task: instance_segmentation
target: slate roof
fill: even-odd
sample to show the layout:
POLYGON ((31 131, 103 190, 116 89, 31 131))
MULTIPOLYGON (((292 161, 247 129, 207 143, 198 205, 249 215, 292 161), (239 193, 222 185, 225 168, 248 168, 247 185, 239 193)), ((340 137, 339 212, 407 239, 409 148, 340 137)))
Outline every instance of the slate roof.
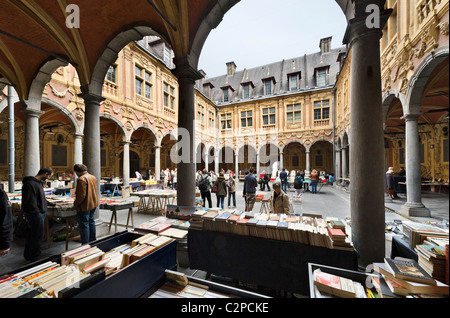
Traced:
POLYGON ((334 86, 338 74, 340 65, 338 61, 339 54, 346 52, 346 46, 332 49, 328 52, 324 53, 319 52, 285 60, 249 69, 237 71, 232 75, 224 75, 212 78, 203 79, 203 86, 210 84, 214 85, 212 100, 216 105, 225 105, 257 99, 271 97, 283 94, 291 94, 295 92, 313 90, 326 88, 334 86), (329 68, 326 85, 322 87, 316 87, 315 68, 327 67, 329 68), (289 85, 288 74, 300 72, 300 84, 298 89, 294 91, 289 90, 289 85), (273 78, 273 95, 264 95, 264 83, 262 79, 273 78), (240 84, 251 82, 254 86, 249 99, 243 99, 243 86, 240 84), (223 95, 222 88, 229 86, 235 91, 230 91, 230 98, 229 102, 223 102, 223 95))

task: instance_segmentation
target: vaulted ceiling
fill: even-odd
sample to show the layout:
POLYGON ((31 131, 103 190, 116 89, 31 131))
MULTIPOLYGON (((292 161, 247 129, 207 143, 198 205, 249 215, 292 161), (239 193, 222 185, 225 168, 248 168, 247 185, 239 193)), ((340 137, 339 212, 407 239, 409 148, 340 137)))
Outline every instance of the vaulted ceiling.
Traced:
POLYGON ((134 0, 130 1, 116 0, 103 1, 99 0, 3 0, 0 12, 0 78, 12 84, 18 93, 20 99, 27 100, 33 80, 46 62, 56 59, 63 64, 70 63, 76 67, 83 86, 89 83, 96 64, 113 39, 122 36, 127 31, 132 29, 143 36, 147 35, 146 31, 150 29, 168 42, 172 47, 176 56, 198 54, 209 32, 219 24, 225 13, 240 0, 134 0))

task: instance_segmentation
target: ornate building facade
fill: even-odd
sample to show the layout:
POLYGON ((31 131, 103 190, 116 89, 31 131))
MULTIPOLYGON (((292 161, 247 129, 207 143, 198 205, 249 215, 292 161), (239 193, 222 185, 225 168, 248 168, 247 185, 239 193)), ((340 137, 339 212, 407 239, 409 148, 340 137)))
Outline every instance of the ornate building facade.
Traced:
MULTIPOLYGON (((421 184, 426 181, 448 184, 449 176, 449 99, 449 60, 448 55, 449 45, 449 2, 437 0, 427 1, 422 0, 402 1, 387 0, 386 7, 394 9, 383 30, 383 36, 381 40, 381 60, 383 103, 383 117, 386 167, 392 166, 397 173, 402 168, 406 168, 407 202, 401 211, 408 215, 428 215, 430 211, 421 203, 421 184)), ((349 177, 348 161, 350 124, 351 102, 348 97, 351 86, 351 66, 352 52, 350 51, 344 61, 335 86, 336 92, 336 173, 343 178, 349 177)))

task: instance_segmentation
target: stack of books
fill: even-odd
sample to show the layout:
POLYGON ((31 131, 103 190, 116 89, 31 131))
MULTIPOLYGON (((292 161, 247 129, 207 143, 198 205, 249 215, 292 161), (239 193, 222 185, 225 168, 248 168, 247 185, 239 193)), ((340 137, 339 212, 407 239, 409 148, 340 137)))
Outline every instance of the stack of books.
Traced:
POLYGON ((54 262, 47 262, 43 264, 35 266, 22 272, 17 273, 1 280, 0 281, 0 297, 5 298, 54 298, 59 297, 59 293, 63 290, 75 285, 79 286, 82 281, 88 278, 91 274, 82 272, 77 265, 60 265, 54 262))
POLYGON ((212 231, 270 239, 286 241, 316 246, 351 251, 355 250, 347 233, 351 232, 346 223, 341 220, 335 218, 331 219, 325 219, 318 217, 291 215, 271 213, 245 212, 231 209, 223 210, 216 208, 194 212, 194 217, 190 221, 194 223, 195 228, 208 231, 212 231))
POLYGON ((439 281, 445 282, 445 279, 446 262, 445 257, 445 247, 440 246, 424 245, 417 245, 415 249, 418 255, 418 263, 430 276, 439 281))
POLYGON ((424 240, 437 239, 443 239, 448 241, 449 237, 449 233, 447 228, 446 230, 434 225, 415 222, 409 221, 402 221, 402 231, 409 239, 409 244, 410 248, 414 249, 418 245, 422 244, 424 240))
POLYGON ((424 297, 448 297, 449 293, 449 286, 435 279, 420 266, 416 261, 409 259, 395 258, 397 259, 385 258, 384 263, 375 263, 373 264, 375 271, 380 274, 379 281, 380 294, 385 295, 392 295, 392 298, 398 296, 419 298, 424 297), (386 286, 388 287, 383 290, 382 286, 386 286))
POLYGON ((361 283, 352 280, 347 278, 334 275, 324 272, 317 268, 313 273, 313 278, 315 293, 317 298, 329 298, 333 297, 344 298, 368 298, 365 290, 361 283))

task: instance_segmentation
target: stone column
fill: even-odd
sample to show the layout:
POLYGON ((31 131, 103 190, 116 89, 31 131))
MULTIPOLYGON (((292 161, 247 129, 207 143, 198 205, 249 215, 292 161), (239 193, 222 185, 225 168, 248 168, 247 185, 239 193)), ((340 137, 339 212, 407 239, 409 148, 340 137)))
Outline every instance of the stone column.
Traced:
POLYGON ((129 149, 130 145, 130 142, 126 141, 124 141, 123 144, 123 186, 127 186, 129 185, 130 173, 130 153, 129 149))
MULTIPOLYGON (((209 167, 209 156, 207 153, 201 155, 204 155, 205 167, 207 171, 209 167)), ((206 149, 205 150, 206 152, 206 149)))
POLYGON ((351 79, 351 94, 350 143, 350 174, 351 178, 350 195, 351 199, 352 241, 359 255, 359 266, 364 267, 374 262, 382 262, 385 256, 385 208, 384 203, 385 167, 383 129, 380 48, 381 31, 390 14, 391 10, 381 13, 380 20, 381 28, 368 28, 365 17, 358 17, 349 22, 344 43, 349 43, 352 52, 351 79))
MULTIPOLYGON (((83 135, 79 134, 75 134, 74 137, 74 150, 73 148, 74 154, 74 164, 79 164, 83 163, 82 141, 82 139, 83 135)), ((77 177, 76 173, 73 172, 74 178, 74 188, 76 188, 77 177)), ((73 167, 70 167, 70 169, 73 169, 73 167)))
POLYGON ((24 148, 23 176, 35 176, 39 172, 40 168, 40 161, 39 124, 39 118, 44 112, 39 110, 30 108, 26 108, 24 111, 26 115, 25 137, 24 148))
MULTIPOLYGON (((104 99, 103 97, 89 93, 83 93, 78 96, 84 99, 85 108, 84 129, 84 141, 83 164, 86 165, 89 173, 96 177, 98 184, 98 193, 100 194, 101 165, 100 129, 100 119, 99 112, 100 104, 104 99)), ((99 218, 98 208, 95 214, 95 219, 99 218)))
POLYGON ((8 191, 12 194, 15 190, 15 127, 14 120, 15 122, 13 96, 14 98, 14 89, 12 85, 8 85, 8 96, 7 100, 8 104, 8 149, 9 153, 8 164, 8 191))
POLYGON ((280 169, 282 170, 284 166, 284 157, 283 152, 280 152, 280 159, 279 163, 280 161, 279 169, 280 169))
POLYGON ((216 174, 218 175, 219 173, 219 150, 217 150, 215 154, 215 167, 214 169, 216 174))
POLYGON ((74 137, 74 164, 79 164, 83 163, 83 159, 82 142, 83 135, 81 134, 75 134, 74 137))
POLYGON ((155 180, 160 180, 161 164, 161 147, 159 146, 155 146, 155 180))
POLYGON ((419 114, 408 114, 403 117, 406 122, 405 134, 406 142, 405 156, 406 160, 406 175, 407 197, 407 201, 401 208, 400 213, 407 216, 424 217, 430 217, 430 210, 422 204, 421 195, 421 170, 418 125, 418 120, 419 114))
POLYGON ((237 177, 238 179, 239 169, 239 157, 237 149, 235 152, 235 174, 237 177))
POLYGON ((256 174, 259 178, 260 172, 260 155, 258 151, 256 154, 256 174))
MULTIPOLYGON (((178 77, 179 89, 178 125, 178 127, 186 129, 189 135, 189 140, 182 140, 182 159, 188 156, 189 160, 180 160, 177 169, 178 173, 177 178, 177 204, 181 206, 195 206, 195 173, 196 169, 194 161, 195 153, 195 112, 194 89, 195 81, 203 76, 191 65, 188 56, 183 56, 175 59, 176 68, 173 73, 178 77), (188 150, 188 154, 184 153, 188 150)), ((181 146, 179 139, 178 147, 181 146)))
POLYGON ((306 150, 306 172, 307 170, 309 174, 311 172, 310 167, 310 150, 308 150, 310 149, 306 150))
POLYGON ((336 168, 335 180, 335 184, 340 184, 341 182, 340 177, 341 179, 341 150, 339 149, 337 149, 335 154, 336 160, 336 165, 335 170, 336 168))
POLYGON ((341 163, 342 171, 341 169, 342 178, 346 178, 348 177, 347 168, 347 149, 348 148, 344 147, 341 150, 341 157, 342 155, 341 163))

